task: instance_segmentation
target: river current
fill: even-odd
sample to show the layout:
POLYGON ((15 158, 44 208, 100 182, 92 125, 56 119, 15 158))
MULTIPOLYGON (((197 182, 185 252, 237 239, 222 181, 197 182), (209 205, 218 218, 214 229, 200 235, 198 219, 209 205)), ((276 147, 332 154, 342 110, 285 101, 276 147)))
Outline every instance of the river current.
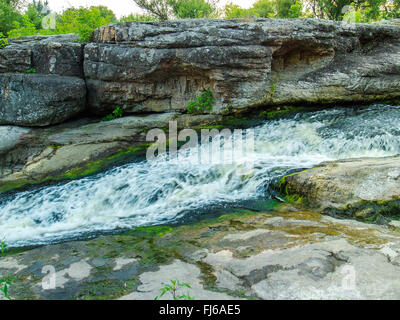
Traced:
MULTIPOLYGON (((268 121, 252 129, 254 133, 254 148, 249 152, 234 157, 232 163, 214 161, 209 163, 199 163, 189 151, 181 152, 178 159, 161 157, 151 161, 133 162, 90 177, 61 184, 37 188, 4 196, 0 200, 0 237, 11 246, 22 246, 52 243, 81 237, 85 235, 102 233, 142 226, 176 222, 188 215, 217 206, 233 206, 238 203, 269 198, 269 184, 271 180, 295 169, 310 168, 324 161, 363 157, 382 157, 400 154, 400 106, 379 105, 361 108, 333 108, 328 110, 300 113, 281 120, 268 121), (251 158, 251 170, 247 167, 251 158)), ((208 147, 203 143, 200 148, 208 147)))

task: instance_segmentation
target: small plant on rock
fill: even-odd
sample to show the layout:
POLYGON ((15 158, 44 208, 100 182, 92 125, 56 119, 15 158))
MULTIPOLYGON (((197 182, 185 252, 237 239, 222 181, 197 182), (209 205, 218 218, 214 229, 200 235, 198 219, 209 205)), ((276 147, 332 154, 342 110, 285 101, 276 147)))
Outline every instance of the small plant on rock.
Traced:
POLYGON ((206 111, 211 111, 213 108, 215 101, 211 90, 207 89, 204 93, 196 97, 195 101, 190 101, 188 104, 187 109, 188 113, 192 114, 195 113, 203 113, 206 111))
POLYGON ((2 240, 0 240, 0 256, 5 256, 6 249, 8 246, 6 242, 2 240))
POLYGON ((5 47, 9 44, 8 40, 4 35, 4 34, 0 32, 0 49, 1 49, 5 47))
POLYGON ((26 70, 23 72, 26 74, 36 74, 37 73, 37 69, 33 68, 30 68, 26 70))
POLYGON ((192 288, 189 284, 182 282, 178 280, 170 280, 171 284, 168 284, 161 288, 161 292, 160 296, 158 296, 153 300, 158 300, 167 293, 170 293, 174 301, 175 300, 194 300, 194 297, 192 297, 188 294, 179 294, 179 290, 183 288, 187 288, 191 289, 192 288))
POLYGON ((112 113, 103 118, 102 121, 111 121, 116 119, 119 118, 123 117, 123 111, 122 107, 118 106, 117 106, 112 113))
POLYGON ((8 292, 9 292, 9 286, 12 285, 12 280, 13 282, 14 278, 13 276, 8 276, 4 278, 0 278, 0 291, 3 295, 3 296, 9 300, 11 300, 11 298, 8 292))

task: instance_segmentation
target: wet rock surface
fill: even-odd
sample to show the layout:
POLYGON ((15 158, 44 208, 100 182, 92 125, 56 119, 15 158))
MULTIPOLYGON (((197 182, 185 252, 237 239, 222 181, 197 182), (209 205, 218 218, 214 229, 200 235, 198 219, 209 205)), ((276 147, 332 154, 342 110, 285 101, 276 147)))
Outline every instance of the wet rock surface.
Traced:
POLYGON ((4 134, 4 139, 0 143, 0 192, 34 184, 39 184, 46 181, 69 180, 98 172, 131 156, 134 157, 148 147, 147 132, 153 128, 168 130, 170 121, 176 121, 177 128, 194 128, 205 125, 214 125, 222 120, 218 117, 206 115, 196 115, 190 116, 173 113, 142 116, 131 116, 105 122, 86 118, 46 128, 25 128, 13 126, 0 126, 0 134, 4 134))
MULTIPOLYGON (((256 213, 244 210, 235 212, 216 218, 204 220, 191 225, 176 227, 163 226, 138 228, 120 235, 104 236, 91 240, 66 243, 41 247, 20 253, 10 252, 6 257, 0 257, 0 276, 14 275, 15 279, 10 287, 11 297, 18 299, 153 299, 160 294, 161 287, 177 279, 190 285, 192 289, 186 288, 181 292, 197 299, 306 299, 399 299, 400 283, 398 279, 400 250, 399 229, 393 226, 381 226, 349 220, 340 220, 304 210, 293 212, 286 204, 271 211, 256 213)), ((162 299, 172 299, 167 293, 162 299)))

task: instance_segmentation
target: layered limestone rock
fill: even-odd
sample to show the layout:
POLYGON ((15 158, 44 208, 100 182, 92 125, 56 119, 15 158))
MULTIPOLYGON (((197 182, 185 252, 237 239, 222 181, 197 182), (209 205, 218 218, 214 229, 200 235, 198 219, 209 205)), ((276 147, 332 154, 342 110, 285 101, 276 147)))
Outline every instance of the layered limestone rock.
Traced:
MULTIPOLYGON (((66 84, 71 84, 67 77, 81 78, 87 82, 75 80, 76 96, 55 99, 63 105, 65 101, 76 103, 76 108, 83 112, 86 106, 93 115, 106 115, 120 105, 127 114, 157 112, 187 112, 187 104, 209 88, 216 99, 212 110, 204 110, 205 113, 222 114, 269 105, 313 103, 322 104, 391 100, 400 98, 400 34, 398 26, 387 24, 374 25, 345 23, 307 19, 290 20, 268 19, 236 20, 197 20, 139 23, 132 22, 103 27, 95 31, 94 42, 80 45, 74 35, 38 36, 12 40, 10 45, 0 50, 0 73, 23 73, 30 70, 45 75, 59 75, 66 84), (88 101, 82 95, 82 90, 87 91, 88 101)), ((54 116, 52 121, 28 113, 26 121, 0 118, 0 123, 35 126, 59 123, 76 115, 76 110, 65 112, 71 108, 68 104, 60 113, 65 117, 54 116)), ((19 100, 4 102, 3 109, 12 110, 16 105, 30 100, 28 94, 19 100)), ((54 115, 56 109, 51 90, 43 107, 54 115)), ((18 90, 9 87, 2 89, 1 95, 9 95, 9 91, 18 90)), ((22 91, 42 91, 28 85, 22 91)), ((10 75, 0 75, 4 82, 9 80, 10 75)))
POLYGON ((88 106, 93 113, 102 114, 121 104, 128 112, 146 112, 185 111, 188 102, 207 89, 211 89, 216 100, 212 113, 221 113, 252 108, 262 105, 305 103, 322 103, 365 102, 399 98, 400 94, 400 33, 398 27, 386 25, 349 24, 345 23, 307 19, 295 20, 255 19, 250 21, 238 20, 192 20, 144 23, 127 23, 103 27, 95 31, 95 42, 86 46, 84 67, 89 90, 88 106))
MULTIPOLYGON (((29 133, 13 141, 0 156, 1 178, 7 181, 41 179, 45 176, 66 172, 76 165, 86 164, 109 156, 117 151, 143 142, 143 131, 167 125, 166 121, 155 120, 149 113, 158 113, 163 120, 175 113, 181 127, 221 123, 222 116, 263 106, 303 103, 312 104, 362 102, 400 98, 400 34, 398 26, 384 25, 351 24, 307 19, 295 20, 263 19, 245 20, 190 20, 110 25, 96 30, 93 43, 81 44, 74 35, 36 36, 12 40, 8 46, 0 50, 0 125, 6 125, 0 132, 7 132, 8 125, 30 127, 29 133), (194 100, 207 89, 211 89, 215 102, 212 110, 204 110, 204 115, 187 115, 188 102, 194 100), (107 124, 97 118, 110 113, 118 106, 122 107, 124 115, 147 114, 149 121, 140 116, 107 124), (51 158, 56 155, 59 160, 57 168, 51 158), (88 146, 84 153, 80 153, 83 144, 88 146), (80 120, 70 120, 79 116, 85 116, 80 120)), ((9 141, 7 136, 2 135, 0 140, 9 141)))

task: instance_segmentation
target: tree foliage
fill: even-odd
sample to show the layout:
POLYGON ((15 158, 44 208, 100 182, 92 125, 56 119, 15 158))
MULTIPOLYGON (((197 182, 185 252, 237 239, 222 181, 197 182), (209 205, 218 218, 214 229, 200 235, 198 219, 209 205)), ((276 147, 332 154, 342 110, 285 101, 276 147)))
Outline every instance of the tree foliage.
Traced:
POLYGON ((159 20, 164 21, 173 18, 184 19, 207 18, 216 12, 216 4, 213 2, 205 0, 133 0, 139 7, 145 10, 150 14, 156 16, 159 20))
POLYGON ((81 41, 88 41, 90 40, 94 30, 99 27, 110 24, 117 21, 115 14, 111 10, 104 6, 93 6, 89 8, 79 7, 81 8, 70 8, 66 10, 58 17, 57 22, 57 29, 59 33, 75 33, 79 35, 81 41))
POLYGON ((250 9, 244 9, 230 3, 225 6, 225 14, 226 18, 241 18, 253 16, 257 17, 280 18, 297 18, 302 17, 335 20, 340 21, 344 20, 354 22, 370 22, 385 19, 400 18, 400 0, 296 0, 258 0, 250 9))
POLYGON ((20 5, 20 1, 14 0, 0 0, 0 32, 4 34, 8 34, 9 31, 14 27, 14 23, 17 22, 21 22, 22 18, 18 10, 20 5))
MULTIPOLYGON (((4 37, 18 37, 30 35, 43 34, 75 33, 79 35, 81 41, 89 41, 95 28, 119 21, 111 10, 104 6, 81 7, 77 8, 71 7, 58 14, 49 12, 47 0, 0 0, 0 32, 3 36, 2 46, 5 42, 4 37)), ((241 18, 254 17, 277 18, 311 18, 326 19, 350 22, 361 22, 368 23, 385 19, 400 18, 400 0, 257 0, 251 8, 245 8, 229 3, 224 8, 225 18, 241 18)), ((136 21, 142 22, 161 21, 171 19, 189 19, 218 17, 217 0, 133 0, 142 8, 146 10, 147 14, 131 14, 121 18, 119 22, 136 21)))
POLYGON ((155 16, 162 21, 168 20, 171 14, 171 9, 170 0, 134 0, 135 3, 141 8, 145 10, 151 14, 155 16))
POLYGON ((210 3, 204 0, 170 0, 170 4, 173 12, 176 17, 180 19, 187 19, 206 18, 210 17, 213 12, 215 11, 215 7, 210 3))

